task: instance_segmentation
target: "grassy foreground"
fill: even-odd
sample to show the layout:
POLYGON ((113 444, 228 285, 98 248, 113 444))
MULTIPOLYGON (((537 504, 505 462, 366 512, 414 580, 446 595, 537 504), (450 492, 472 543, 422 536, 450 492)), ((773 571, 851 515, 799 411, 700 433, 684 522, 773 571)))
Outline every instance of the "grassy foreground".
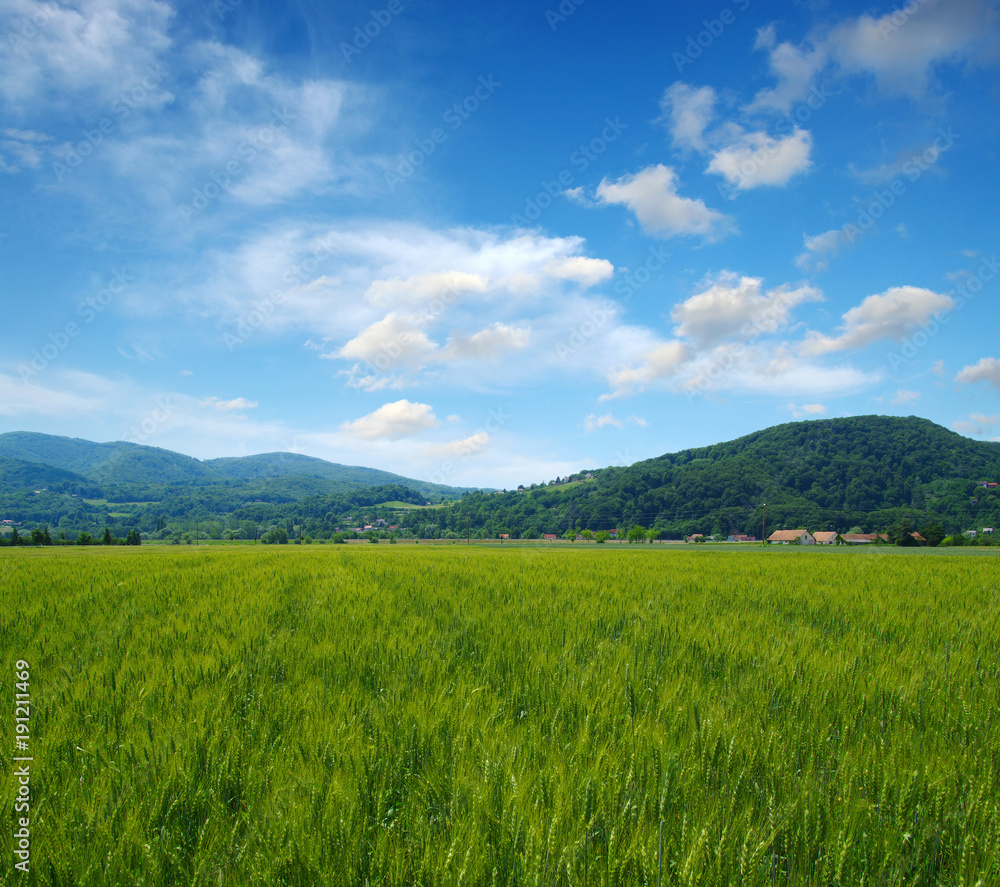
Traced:
POLYGON ((0 649, 4 666, 0 883, 68 885, 657 885, 915 885, 1000 885, 1000 563, 990 557, 898 557, 858 551, 685 551, 594 547, 507 551, 382 545, 327 548, 28 550, 0 554, 0 649), (31 873, 14 872, 14 662, 31 664, 31 873))

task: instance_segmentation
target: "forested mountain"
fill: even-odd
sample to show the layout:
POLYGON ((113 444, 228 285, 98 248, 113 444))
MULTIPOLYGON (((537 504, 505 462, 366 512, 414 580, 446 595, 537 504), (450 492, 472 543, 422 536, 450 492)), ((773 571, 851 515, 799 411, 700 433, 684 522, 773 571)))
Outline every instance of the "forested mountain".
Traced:
POLYGON ((342 516, 352 510, 392 501, 414 504, 453 500, 468 490, 429 483, 374 469, 342 465, 288 452, 202 461, 164 449, 123 442, 105 443, 27 432, 0 433, 0 518, 29 526, 49 525, 72 535, 82 531, 93 532, 109 525, 122 535, 130 528, 148 534, 172 528, 185 530, 207 524, 219 530, 232 521, 243 522, 245 533, 254 519, 267 525, 280 518, 291 523, 300 503, 310 502, 307 510, 316 511, 322 502, 324 515, 342 516))
POLYGON ((26 433, 0 434, 0 517, 38 526, 45 524, 73 533, 111 525, 120 537, 130 528, 146 534, 223 533, 228 529, 255 538, 268 527, 279 526, 289 533, 327 538, 340 529, 382 521, 424 537, 448 534, 530 538, 573 530, 624 530, 639 524, 668 539, 693 533, 761 535, 765 517, 768 531, 780 528, 881 531, 903 519, 918 527, 937 522, 948 533, 1000 524, 1000 487, 979 485, 1000 480, 1000 444, 973 441, 923 419, 869 416, 782 424, 726 443, 669 454, 621 468, 597 469, 516 492, 465 491, 408 479, 377 470, 339 465, 297 454, 277 453, 202 462, 167 450, 122 443, 105 444, 26 433), (448 507, 425 508, 429 501, 448 501, 448 507))
POLYGON ((570 529, 622 529, 638 524, 658 530, 665 537, 736 532, 760 536, 765 515, 768 529, 801 527, 845 531, 856 525, 868 531, 882 530, 900 519, 910 519, 916 527, 933 520, 950 532, 1000 524, 1000 496, 995 488, 979 488, 976 482, 1000 480, 1000 444, 973 441, 924 419, 869 416, 791 423, 767 429, 729 442, 668 454, 627 467, 593 471, 594 479, 579 481, 582 475, 522 492, 496 495, 471 494, 438 517, 444 527, 461 532, 467 525, 484 527, 490 534, 563 533, 570 529))

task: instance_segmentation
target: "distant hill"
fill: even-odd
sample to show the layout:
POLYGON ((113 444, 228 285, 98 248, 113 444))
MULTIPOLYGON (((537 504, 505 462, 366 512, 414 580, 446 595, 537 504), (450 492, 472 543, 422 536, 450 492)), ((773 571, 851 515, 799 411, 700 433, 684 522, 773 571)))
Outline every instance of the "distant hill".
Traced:
POLYGON ((333 518, 385 502, 403 502, 414 505, 458 499, 467 490, 434 484, 375 469, 342 465, 299 454, 275 453, 203 461, 164 449, 125 442, 102 443, 29 432, 0 433, 0 517, 17 522, 65 528, 73 538, 78 532, 113 525, 120 536, 133 527, 145 533, 168 526, 182 526, 239 521, 263 523, 292 522, 300 510, 333 518))
POLYGON ((215 471, 197 459, 167 450, 128 442, 96 443, 80 439, 28 432, 11 432, 0 435, 0 458, 12 458, 43 464, 73 472, 99 484, 170 483, 208 480, 216 476, 215 471))
MULTIPOLYGON (((344 491, 393 484, 406 486, 434 499, 459 497, 466 490, 408 478, 381 470, 333 463, 314 457, 284 452, 212 459, 203 461, 165 449, 126 442, 97 443, 81 439, 30 432, 0 433, 0 457, 41 464, 71 472, 101 485, 113 487, 134 484, 216 483, 230 480, 267 481, 281 478, 318 479, 335 482, 335 486, 344 491)), ((329 484, 307 491, 313 494, 331 492, 329 484)))
POLYGON ((89 495, 98 491, 94 483, 81 475, 45 464, 9 458, 0 458, 0 494, 21 492, 27 489, 43 489, 66 491, 83 495, 89 495))
POLYGON ((318 458, 287 452, 278 452, 241 457, 229 457, 207 460, 203 463, 226 477, 237 479, 255 479, 293 476, 324 479, 355 488, 396 484, 408 487, 433 498, 439 498, 443 493, 450 497, 462 494, 464 488, 445 487, 427 482, 408 478, 381 470, 329 462, 318 458))
POLYGON ((495 495, 472 494, 440 517, 445 527, 458 531, 477 522, 490 533, 561 533, 570 528, 617 529, 639 524, 673 536, 737 532, 760 536, 766 503, 767 527, 847 530, 854 526, 879 531, 904 516, 919 525, 927 521, 940 522, 949 531, 1000 524, 1000 494, 976 486, 979 480, 1000 480, 1000 444, 974 441, 924 419, 868 416, 783 424, 724 443, 668 454, 623 468, 594 469, 590 482, 543 486, 526 492, 495 495))

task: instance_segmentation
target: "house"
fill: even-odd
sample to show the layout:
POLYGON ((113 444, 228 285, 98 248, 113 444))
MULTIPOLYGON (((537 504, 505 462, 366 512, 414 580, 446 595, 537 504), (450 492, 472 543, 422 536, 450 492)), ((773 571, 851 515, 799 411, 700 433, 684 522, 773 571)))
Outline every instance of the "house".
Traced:
POLYGON ((815 544, 815 538, 805 529, 796 529, 794 530, 780 530, 773 532, 767 541, 771 543, 784 544, 801 544, 810 545, 815 544))
POLYGON ((546 541, 556 541, 559 537, 555 534, 543 534, 543 539, 546 541))
POLYGON ((510 534, 500 534, 499 537, 502 541, 505 541, 510 539, 510 534))
POLYGON ((846 533, 840 536, 846 544, 870 544, 879 541, 888 541, 887 534, 876 534, 872 533, 868 534, 846 533))
POLYGON ((691 536, 685 537, 685 542, 689 543, 693 543, 704 542, 705 538, 703 534, 692 534, 691 536))
POLYGON ((839 533, 832 531, 821 531, 814 534, 815 544, 830 545, 836 544, 839 533))

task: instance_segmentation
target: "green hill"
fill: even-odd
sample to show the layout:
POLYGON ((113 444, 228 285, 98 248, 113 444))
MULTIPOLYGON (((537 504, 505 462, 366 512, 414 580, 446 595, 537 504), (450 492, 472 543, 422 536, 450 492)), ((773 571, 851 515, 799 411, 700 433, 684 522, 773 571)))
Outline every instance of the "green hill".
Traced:
POLYGON ((165 483, 187 482, 212 479, 216 474, 212 469, 196 459, 164 449, 126 442, 95 443, 81 439, 28 432, 12 432, 0 435, 0 457, 20 459, 24 461, 41 463, 76 473, 100 484, 165 483))
POLYGON ((211 521, 220 526, 228 521, 293 522, 299 512, 327 516, 392 500, 418 504, 458 499, 466 490, 410 479, 377 469, 340 465, 300 454, 276 453, 201 461, 173 451, 126 442, 103 443, 29 432, 0 433, 0 509, 3 519, 62 528, 71 535, 113 524, 120 535, 133 527, 145 533, 167 526, 187 528, 211 521))
POLYGON ((444 498, 454 498, 468 488, 452 488, 405 477, 385 471, 357 466, 349 466, 295 453, 279 452, 241 457, 227 457, 208 460, 204 463, 225 477, 248 480, 292 477, 318 479, 335 482, 340 489, 323 488, 315 493, 330 493, 374 486, 401 485, 417 491, 435 501, 444 498))
POLYGON ((698 532, 706 535, 732 532, 761 535, 765 502, 768 529, 801 527, 845 531, 856 525, 868 531, 881 530, 903 517, 919 525, 934 520, 950 531, 1000 524, 1000 496, 993 490, 977 488, 978 480, 1000 480, 1000 444, 973 441, 924 419, 869 416, 783 424, 721 444, 668 454, 626 467, 594 470, 595 479, 588 484, 550 485, 519 493, 495 495, 472 494, 437 518, 444 528, 460 531, 468 524, 485 529, 488 535, 562 533, 571 528, 599 530, 644 525, 672 537, 698 532))

